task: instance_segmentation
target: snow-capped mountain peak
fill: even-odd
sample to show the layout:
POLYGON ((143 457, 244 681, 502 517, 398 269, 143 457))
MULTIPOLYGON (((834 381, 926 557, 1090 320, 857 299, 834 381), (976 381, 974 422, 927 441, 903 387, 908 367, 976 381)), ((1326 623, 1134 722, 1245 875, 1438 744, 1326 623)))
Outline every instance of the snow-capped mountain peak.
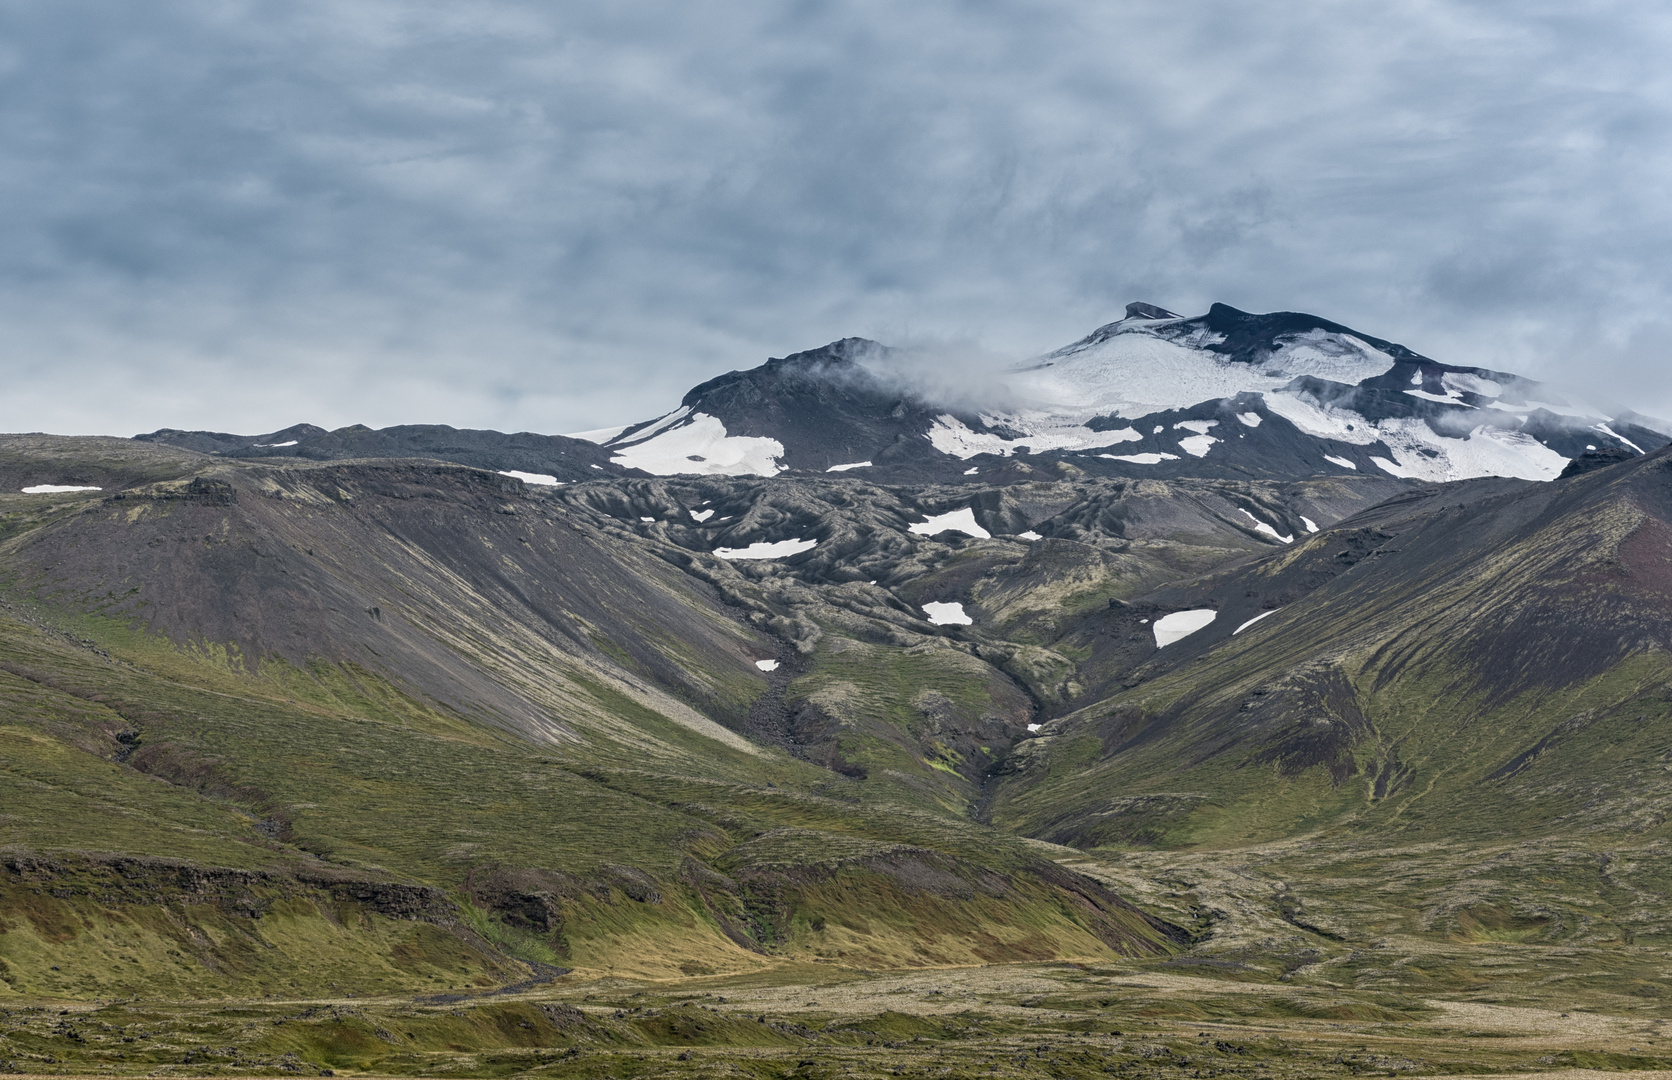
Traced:
POLYGON ((658 474, 689 472, 770 475, 786 470, 860 469, 937 476, 981 475, 1018 458, 1052 457, 1086 471, 1124 475, 1293 477, 1358 469, 1429 481, 1492 475, 1551 480, 1577 455, 1602 447, 1642 452, 1668 442, 1667 437, 1512 374, 1439 363, 1404 347, 1311 315, 1289 312, 1253 314, 1215 303, 1205 315, 1187 318, 1150 303, 1132 303, 1124 316, 1077 341, 1003 372, 992 410, 940 406, 907 382, 884 378, 891 350, 874 342, 851 338, 714 379, 692 390, 677 411, 619 431, 593 433, 618 465, 658 474))

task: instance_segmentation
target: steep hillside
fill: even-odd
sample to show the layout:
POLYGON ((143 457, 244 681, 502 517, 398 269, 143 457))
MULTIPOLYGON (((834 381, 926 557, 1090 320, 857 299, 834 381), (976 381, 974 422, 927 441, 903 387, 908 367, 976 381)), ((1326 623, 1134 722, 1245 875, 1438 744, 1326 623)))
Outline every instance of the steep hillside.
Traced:
POLYGON ((1235 845, 1315 830, 1369 830, 1406 838, 1482 840, 1501 836, 1663 834, 1672 791, 1665 768, 1672 745, 1672 495, 1672 452, 1664 450, 1542 484, 1501 479, 1409 491, 1276 553, 1151 592, 1107 617, 1112 634, 1146 635, 1172 612, 1200 611, 1212 621, 1134 666, 1116 690, 1053 721, 1010 765, 993 819, 1027 833, 1078 846, 1235 845))
MULTIPOLYGON (((1170 950, 1180 932, 966 816, 985 765, 959 772, 957 755, 999 754, 1026 731, 1034 706, 1024 686, 884 590, 809 600, 822 586, 674 543, 644 510, 717 502, 758 524, 832 503, 867 504, 904 538, 916 504, 849 481, 778 492, 675 489, 659 482, 552 489, 469 468, 405 461, 358 464, 240 463, 142 446, 101 476, 142 475, 131 488, 4 496, 6 606, 0 685, 7 701, 0 843, 9 851, 5 982, 14 993, 248 992, 324 978, 363 990, 489 984, 562 966, 669 974, 747 969, 776 957, 820 957, 888 967, 1170 950), (960 929, 937 942, 924 932, 939 924, 960 929)), ((11 445, 14 469, 66 467, 89 453, 77 439, 11 445)), ((953 537, 910 541, 923 566, 944 564, 960 545, 953 537)))

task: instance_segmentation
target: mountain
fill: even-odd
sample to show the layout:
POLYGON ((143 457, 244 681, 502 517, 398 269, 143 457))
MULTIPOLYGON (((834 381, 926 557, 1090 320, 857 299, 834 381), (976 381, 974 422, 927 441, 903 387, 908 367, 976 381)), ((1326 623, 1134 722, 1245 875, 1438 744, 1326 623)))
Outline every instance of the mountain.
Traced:
POLYGON ((1403 347, 1314 316, 1287 312, 1256 315, 1216 303, 1204 317, 1184 318, 1146 303, 1132 303, 1124 317, 1057 351, 998 372, 972 371, 956 404, 942 404, 913 377, 910 354, 865 339, 849 338, 708 380, 688 392, 677 409, 647 421, 568 436, 453 429, 443 425, 406 425, 374 430, 358 425, 330 431, 306 423, 256 436, 164 429, 135 438, 224 457, 323 460, 422 457, 495 470, 543 483, 577 483, 605 475, 771 475, 862 470, 888 482, 1000 482, 1064 464, 1091 476, 1284 480, 1365 472, 1433 482, 1492 475, 1551 480, 1579 455, 1606 448, 1641 454, 1672 442, 1671 426, 1631 413, 1612 414, 1537 382, 1507 373, 1438 363, 1403 347))
POLYGON ((135 436, 136 441, 171 446, 227 458, 289 458, 310 461, 328 461, 364 458, 428 458, 534 478, 533 482, 564 483, 591 480, 598 473, 621 475, 633 472, 612 463, 609 454, 588 441, 561 436, 462 429, 441 425, 401 425, 377 430, 355 425, 331 431, 309 424, 300 424, 264 435, 244 436, 215 432, 166 429, 135 436))
POLYGON ((662 419, 588 439, 419 427, 285 430, 255 437, 170 430, 130 439, 0 435, 0 1070, 483 1076, 1045 1074, 1521 1073, 1543 1066, 1656 1069, 1672 868, 1672 449, 1638 417, 1605 417, 1513 376, 1447 366, 1313 317, 1213 310, 1198 320, 1135 304, 1125 320, 1009 372, 990 410, 937 408, 893 375, 910 359, 856 338, 708 381, 662 419))
POLYGON ((1125 668, 1111 692, 1067 710, 1015 761, 993 816, 1018 831, 1077 846, 1240 844, 1321 828, 1379 832, 1409 841, 1551 834, 1662 834, 1672 790, 1666 776, 1667 736, 1672 720, 1672 448, 1645 456, 1601 455, 1550 484, 1495 478, 1407 491, 1282 550, 1162 588, 1111 614, 1103 628, 1112 635, 1158 636, 1163 622, 1191 612, 1180 637, 1125 668))
POLYGON ((1646 452, 1670 440, 1635 416, 1613 416, 1518 375, 1437 363, 1406 348, 1313 316, 1294 313, 1250 314, 1216 303, 1204 317, 1184 318, 1148 304, 1133 303, 1124 317, 1061 349, 993 376, 989 407, 940 406, 901 375, 895 350, 861 339, 847 339, 710 380, 687 393, 679 408, 652 421, 591 433, 619 465, 661 475, 695 472, 734 475, 868 468, 902 480, 991 474, 1016 456, 1067 462, 1097 476, 1284 478, 1375 471, 1399 477, 1439 481, 1494 475, 1550 480, 1573 458, 1599 446, 1646 452))

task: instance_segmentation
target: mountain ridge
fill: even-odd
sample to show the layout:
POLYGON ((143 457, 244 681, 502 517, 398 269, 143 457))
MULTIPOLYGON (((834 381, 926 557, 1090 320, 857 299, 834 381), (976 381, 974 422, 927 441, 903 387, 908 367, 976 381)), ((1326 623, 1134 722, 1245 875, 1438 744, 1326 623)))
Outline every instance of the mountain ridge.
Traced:
POLYGON ((331 458, 419 456, 574 483, 600 471, 610 475, 762 475, 865 469, 896 482, 961 482, 962 476, 1000 477, 1064 465, 1092 475, 1292 479, 1365 470, 1430 482, 1500 474, 1552 480, 1574 459, 1599 446, 1644 453, 1672 441, 1672 427, 1629 412, 1609 413, 1509 372, 1437 362, 1400 345, 1303 312, 1252 314, 1216 302, 1203 316, 1183 317, 1146 303, 1133 303, 1127 315, 1060 349, 996 373, 983 368, 968 394, 993 398, 986 408, 945 403, 911 376, 908 354, 864 338, 849 338, 707 379, 687 392, 676 410, 651 419, 576 436, 509 435, 428 425, 325 430, 304 424, 260 436, 162 430, 135 438, 229 456, 331 458))

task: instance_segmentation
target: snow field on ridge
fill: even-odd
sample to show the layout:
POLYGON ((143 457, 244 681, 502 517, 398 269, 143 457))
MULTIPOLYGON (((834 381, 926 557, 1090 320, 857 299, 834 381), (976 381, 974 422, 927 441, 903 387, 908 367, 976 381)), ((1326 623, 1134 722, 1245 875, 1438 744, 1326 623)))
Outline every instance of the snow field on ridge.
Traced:
POLYGON ((773 476, 785 469, 779 460, 786 454, 783 444, 772 438, 729 435, 723 423, 716 417, 699 412, 690 416, 687 422, 669 427, 647 439, 614 448, 612 463, 629 468, 636 468, 655 475, 670 475, 682 473, 773 476))

